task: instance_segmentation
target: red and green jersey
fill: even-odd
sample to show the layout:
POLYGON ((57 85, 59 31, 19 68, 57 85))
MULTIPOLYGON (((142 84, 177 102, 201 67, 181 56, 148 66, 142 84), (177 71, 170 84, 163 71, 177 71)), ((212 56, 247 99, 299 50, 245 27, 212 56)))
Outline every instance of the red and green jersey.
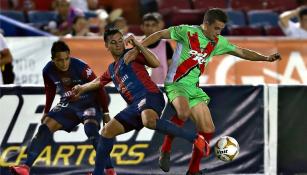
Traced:
POLYGON ((204 36, 202 28, 199 26, 195 26, 182 25, 169 28, 171 38, 177 42, 177 46, 172 58, 172 64, 169 69, 166 79, 165 83, 179 82, 191 85, 198 85, 199 77, 203 72, 205 67, 214 55, 221 55, 227 53, 236 49, 236 47, 230 43, 229 43, 227 39, 220 35, 213 41, 204 36))

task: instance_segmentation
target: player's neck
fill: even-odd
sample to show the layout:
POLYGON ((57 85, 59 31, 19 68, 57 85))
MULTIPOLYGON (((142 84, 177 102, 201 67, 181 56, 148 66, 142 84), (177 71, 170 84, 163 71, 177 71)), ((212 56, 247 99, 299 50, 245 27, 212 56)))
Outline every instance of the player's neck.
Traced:
POLYGON ((116 55, 112 54, 113 58, 115 62, 119 61, 119 60, 121 56, 116 55))

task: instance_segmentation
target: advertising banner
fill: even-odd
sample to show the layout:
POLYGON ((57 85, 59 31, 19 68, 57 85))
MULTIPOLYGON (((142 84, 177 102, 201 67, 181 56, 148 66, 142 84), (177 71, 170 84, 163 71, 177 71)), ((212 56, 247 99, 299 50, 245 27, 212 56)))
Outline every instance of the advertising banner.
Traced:
MULTIPOLYGON (((209 86, 202 89, 212 98, 209 107, 215 124, 216 130, 214 137, 210 143, 212 151, 208 158, 203 158, 201 164, 201 169, 208 174, 264 174, 264 90, 263 86, 209 86), (240 145, 240 153, 237 159, 228 163, 223 162, 214 157, 213 147, 219 137, 227 135, 233 137, 237 140, 240 145)), ((45 97, 43 93, 43 87, 0 87, 0 118, 1 122, 0 133, 1 152, 0 157, 0 175, 8 175, 8 167, 14 165, 22 163, 26 157, 26 146, 37 131, 43 113, 45 97)), ((83 129, 83 125, 78 125, 71 134, 63 131, 56 132, 53 137, 53 143, 45 148, 38 157, 31 171, 31 175, 70 174, 84 174, 92 170, 95 162, 95 151, 87 139, 83 129)), ((138 132, 133 131, 116 137, 116 142, 112 151, 111 156, 116 170, 119 175, 154 175, 165 174, 158 166, 159 149, 163 140, 163 135, 151 130, 144 128, 138 132)), ((169 174, 178 175, 182 175, 186 173, 191 156, 192 144, 180 138, 176 138, 173 144, 171 156, 171 169, 169 174)), ((110 109, 110 115, 114 116, 127 106, 124 101, 114 88, 108 86, 107 90, 111 96, 110 109)), ((162 117, 166 119, 175 114, 171 106, 167 106, 162 117)), ((185 123, 184 129, 195 130, 195 127, 190 120, 185 123)), ((55 103, 60 99, 57 96, 55 103)))

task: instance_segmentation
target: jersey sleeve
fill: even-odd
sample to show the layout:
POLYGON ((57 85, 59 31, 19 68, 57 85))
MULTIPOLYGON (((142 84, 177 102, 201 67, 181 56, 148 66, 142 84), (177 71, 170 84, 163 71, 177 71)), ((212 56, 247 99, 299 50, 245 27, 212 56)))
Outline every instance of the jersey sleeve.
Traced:
POLYGON ((56 92, 56 87, 52 80, 49 77, 46 72, 43 72, 43 77, 45 88, 45 93, 46 97, 44 113, 48 113, 49 112, 55 96, 56 92))
POLYGON ((136 58, 135 61, 141 64, 146 65, 147 63, 144 55, 140 53, 139 53, 136 58))
POLYGON ((105 71, 99 78, 100 82, 100 86, 103 87, 107 84, 112 81, 111 76, 109 70, 105 71))
POLYGON ((188 26, 186 25, 178 25, 180 26, 175 26, 168 28, 168 29, 170 33, 171 39, 172 39, 179 42, 182 41, 184 41, 184 38, 186 34, 188 26))
POLYGON ((236 48, 236 46, 231 43, 224 37, 220 35, 219 38, 218 43, 214 51, 213 50, 213 55, 221 55, 235 50, 236 48))
POLYGON ((110 101, 110 98, 107 93, 104 87, 100 87, 102 88, 99 88, 99 102, 104 113, 109 112, 108 106, 110 101))
POLYGON ((86 64, 85 63, 82 69, 82 77, 86 79, 87 81, 88 82, 89 82, 97 78, 97 77, 91 68, 86 64))

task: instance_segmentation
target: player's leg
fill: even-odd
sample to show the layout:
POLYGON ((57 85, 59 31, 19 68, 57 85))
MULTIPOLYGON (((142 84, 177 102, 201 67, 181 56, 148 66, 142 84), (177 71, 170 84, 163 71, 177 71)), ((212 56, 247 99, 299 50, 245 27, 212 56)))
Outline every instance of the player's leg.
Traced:
POLYGON ((19 175, 28 175, 31 167, 38 156, 48 143, 51 141, 53 133, 58 130, 62 128, 62 125, 52 118, 48 116, 45 116, 43 122, 39 127, 38 131, 28 146, 27 151, 27 158, 24 165, 17 166, 11 167, 12 174, 13 173, 19 175))
MULTIPOLYGON (((182 127, 187 119, 190 115, 191 113, 189 105, 189 96, 186 90, 185 89, 186 87, 178 83, 175 83, 171 84, 165 85, 165 89, 169 100, 175 108, 177 115, 172 116, 171 121, 177 125, 177 126, 182 127)), ((170 163, 170 159, 171 145, 174 138, 174 136, 170 135, 166 135, 162 144, 160 152, 159 163, 160 168, 165 172, 169 172, 170 163)))
POLYGON ((192 110, 192 119, 194 122, 196 126, 198 133, 204 137, 207 142, 208 146, 205 153, 202 150, 194 149, 193 148, 192 157, 190 161, 188 174, 195 174, 199 172, 200 161, 204 155, 208 156, 210 151, 209 143, 212 137, 215 130, 210 111, 206 103, 202 102, 191 108, 193 109, 192 110))
MULTIPOLYGON (((172 105, 173 105, 176 111, 176 115, 172 116, 170 120, 172 122, 178 126, 181 127, 185 124, 184 123, 190 115, 190 109, 188 103, 187 97, 183 96, 178 96, 172 101, 172 105)), ((171 145, 174 138, 174 136, 170 135, 165 135, 163 143, 161 147, 161 152, 168 153, 170 153, 171 149, 171 145)))
POLYGON ((111 152, 114 144, 114 137, 120 134, 125 133, 125 130, 124 126, 116 119, 114 117, 111 121, 106 124, 102 130, 101 135, 99 138, 99 141, 98 146, 96 151, 95 168, 93 174, 96 175, 104 175, 104 170, 108 163, 108 158, 108 157, 110 157, 105 155, 110 155, 111 152))
MULTIPOLYGON (((100 125, 102 118, 102 114, 97 106, 95 109, 94 107, 86 109, 83 113, 84 122, 84 129, 85 133, 92 144, 95 150, 97 150, 98 143, 100 134, 99 133, 100 125)), ((105 173, 108 175, 116 175, 110 156, 111 155, 104 155, 108 158, 105 170, 105 173)))

